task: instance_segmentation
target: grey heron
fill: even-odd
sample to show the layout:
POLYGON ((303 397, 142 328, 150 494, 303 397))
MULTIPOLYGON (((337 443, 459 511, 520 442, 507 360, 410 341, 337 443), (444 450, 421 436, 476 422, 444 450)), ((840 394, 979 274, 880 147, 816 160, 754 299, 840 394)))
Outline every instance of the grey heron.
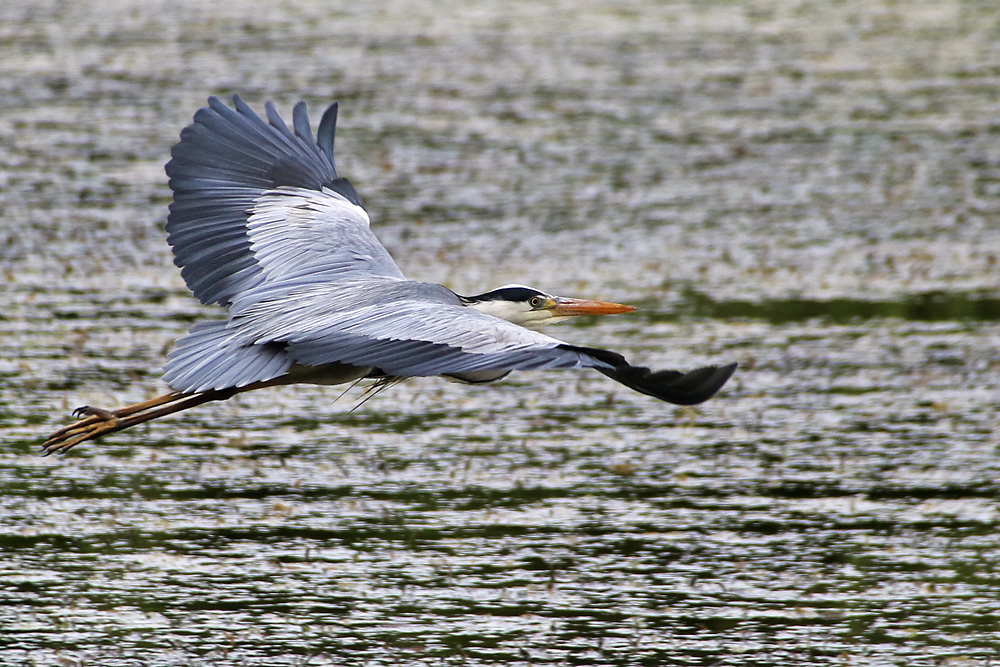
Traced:
POLYGON ((268 102, 265 121, 236 95, 231 107, 212 96, 181 134, 166 168, 173 196, 166 227, 175 262, 191 292, 204 304, 222 306, 226 318, 195 323, 170 354, 163 375, 172 392, 116 411, 84 406, 73 413, 80 420, 52 434, 43 444, 43 454, 62 453, 83 442, 154 419, 251 390, 294 383, 339 384, 370 377, 381 384, 418 376, 440 376, 469 383, 492 382, 516 370, 591 368, 636 391, 673 404, 697 404, 713 396, 733 374, 736 363, 681 372, 630 365, 620 353, 569 344, 536 330, 543 325, 573 316, 614 314, 635 310, 627 305, 560 297, 524 285, 509 285, 474 296, 462 296, 441 285, 408 280, 371 231, 369 217, 358 193, 335 169, 334 149, 337 103, 326 109, 314 140, 304 102, 295 105, 290 129, 268 102))

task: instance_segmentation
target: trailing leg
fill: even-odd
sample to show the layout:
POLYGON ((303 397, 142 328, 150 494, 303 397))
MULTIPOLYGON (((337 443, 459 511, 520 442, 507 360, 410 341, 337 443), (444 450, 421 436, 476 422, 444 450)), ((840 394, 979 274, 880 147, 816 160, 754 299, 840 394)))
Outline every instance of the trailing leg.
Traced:
POLYGON ((212 390, 191 394, 173 392, 142 402, 111 411, 85 406, 74 411, 74 416, 84 418, 51 434, 42 447, 42 454, 64 453, 78 444, 152 420, 213 401, 226 400, 242 390, 231 388, 222 390, 212 390))

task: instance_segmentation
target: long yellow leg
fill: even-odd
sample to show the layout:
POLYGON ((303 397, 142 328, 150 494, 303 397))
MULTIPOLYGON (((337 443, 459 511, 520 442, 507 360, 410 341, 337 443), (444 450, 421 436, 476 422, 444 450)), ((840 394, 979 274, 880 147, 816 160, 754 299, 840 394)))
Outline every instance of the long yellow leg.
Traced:
POLYGON ((64 453, 76 445, 126 428, 213 401, 227 399, 241 391, 256 387, 252 385, 238 389, 211 390, 193 394, 174 392, 112 411, 86 406, 76 409, 73 414, 78 417, 87 415, 85 418, 55 432, 42 444, 42 455, 46 456, 53 453, 64 453))

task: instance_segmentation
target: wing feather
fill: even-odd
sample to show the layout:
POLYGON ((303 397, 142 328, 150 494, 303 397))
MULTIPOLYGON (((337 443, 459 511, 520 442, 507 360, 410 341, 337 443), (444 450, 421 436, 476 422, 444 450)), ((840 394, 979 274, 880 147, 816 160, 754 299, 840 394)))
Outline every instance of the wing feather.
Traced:
POLYGON ((244 386, 253 382, 273 379, 287 372, 292 363, 283 346, 278 344, 242 345, 232 331, 227 329, 225 320, 195 323, 187 335, 181 338, 170 355, 164 370, 164 379, 174 390, 192 392, 244 386))
POLYGON ((386 374, 405 377, 459 374, 485 370, 498 371, 584 367, 614 368, 610 363, 552 337, 463 306, 457 296, 442 286, 418 282, 379 279, 333 284, 301 284, 293 289, 265 288, 234 305, 229 326, 244 344, 282 343, 294 362, 315 367, 335 363, 377 367, 386 374))
POLYGON ((332 165, 335 166, 334 159, 334 145, 336 124, 338 112, 338 105, 335 103, 330 106, 324 114, 321 119, 317 134, 317 145, 332 165))
POLYGON ((240 97, 233 97, 234 109, 212 96, 205 107, 195 113, 193 123, 183 130, 166 169, 174 195, 167 223, 168 241, 173 249, 175 261, 191 291, 204 303, 228 306, 241 295, 263 285, 310 276, 315 281, 332 281, 355 275, 375 275, 403 279, 402 273, 369 228, 369 219, 353 186, 335 172, 333 150, 337 105, 332 105, 323 116, 317 141, 312 137, 305 105, 301 102, 294 107, 291 131, 269 102, 266 106, 266 123, 240 97))

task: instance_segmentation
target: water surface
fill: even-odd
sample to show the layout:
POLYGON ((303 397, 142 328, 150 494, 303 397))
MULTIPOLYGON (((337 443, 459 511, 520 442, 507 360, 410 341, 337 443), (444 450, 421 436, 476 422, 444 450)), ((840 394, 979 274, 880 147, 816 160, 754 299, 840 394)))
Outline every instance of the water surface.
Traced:
POLYGON ((688 3, 465 5, 388 2, 333 9, 325 3, 153 3, 9 3, 0 9, 0 300, 0 665, 691 665, 987 665, 1000 652, 999 541, 1000 267, 1000 66, 995 9, 990 2, 688 3), (258 108, 269 98, 285 113, 304 97, 316 118, 331 99, 341 100, 338 166, 361 190, 380 237, 409 275, 471 293, 524 281, 555 293, 632 302, 638 313, 552 330, 569 341, 614 349, 650 366, 682 368, 736 360, 742 368, 718 398, 696 408, 676 408, 630 392, 595 373, 523 373, 493 387, 464 387, 429 379, 407 382, 353 410, 362 392, 308 387, 267 390, 116 435, 63 457, 39 458, 38 445, 82 403, 112 407, 160 394, 159 369, 174 339, 211 312, 187 295, 161 231, 169 196, 162 168, 176 135, 208 95, 234 92, 258 108))

